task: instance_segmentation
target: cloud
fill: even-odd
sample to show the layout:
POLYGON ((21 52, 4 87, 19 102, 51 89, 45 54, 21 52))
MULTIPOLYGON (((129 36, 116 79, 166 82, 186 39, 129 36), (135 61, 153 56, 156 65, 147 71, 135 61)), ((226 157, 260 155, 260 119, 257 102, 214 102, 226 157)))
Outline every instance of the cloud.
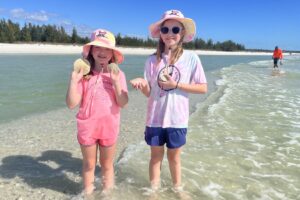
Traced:
POLYGON ((10 13, 11 17, 18 19, 23 19, 27 21, 44 22, 45 22, 49 21, 49 17, 54 14, 47 13, 47 12, 42 10, 37 12, 30 13, 25 11, 25 10, 21 8, 18 8, 10 10, 10 13))
MULTIPOLYGON (((68 34, 72 34, 73 28, 75 27, 77 31, 77 34, 83 37, 89 37, 92 32, 95 29, 87 25, 81 24, 79 25, 75 23, 68 19, 63 19, 57 14, 53 13, 49 13, 43 10, 41 10, 37 12, 28 12, 21 8, 16 8, 9 11, 10 18, 12 18, 18 20, 22 20, 35 23, 48 24, 54 24, 58 26, 62 26, 68 34)), ((5 9, 0 8, 0 13, 5 11, 5 9)))
POLYGON ((77 34, 83 37, 89 37, 92 32, 93 30, 94 32, 94 28, 91 27, 87 25, 82 24, 80 25, 74 23, 68 20, 62 20, 57 24, 59 25, 63 27, 64 27, 64 28, 68 34, 72 34, 73 28, 75 28, 77 32, 77 34))

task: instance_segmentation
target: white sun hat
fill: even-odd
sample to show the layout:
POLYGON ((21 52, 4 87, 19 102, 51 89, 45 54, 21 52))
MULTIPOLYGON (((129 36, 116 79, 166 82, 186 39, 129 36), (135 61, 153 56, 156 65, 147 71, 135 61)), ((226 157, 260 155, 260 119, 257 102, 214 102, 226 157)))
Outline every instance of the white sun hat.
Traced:
POLYGON ((169 19, 173 19, 178 21, 182 23, 184 27, 185 31, 183 42, 187 42, 185 43, 192 41, 195 35, 196 31, 196 26, 193 20, 189 18, 185 18, 183 14, 180 11, 176 10, 169 10, 165 12, 160 20, 150 25, 149 29, 152 37, 155 38, 159 38, 160 36, 160 32, 161 24, 165 21, 169 19))

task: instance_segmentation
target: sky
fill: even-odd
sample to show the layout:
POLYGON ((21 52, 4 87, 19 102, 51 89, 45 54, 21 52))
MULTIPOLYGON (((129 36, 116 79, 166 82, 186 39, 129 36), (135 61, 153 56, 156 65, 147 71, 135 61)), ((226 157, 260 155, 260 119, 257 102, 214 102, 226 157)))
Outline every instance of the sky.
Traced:
POLYGON ((65 27, 67 31, 71 31, 74 26, 81 36, 89 36, 94 29, 101 28, 106 29, 116 34, 145 38, 150 37, 148 29, 149 25, 159 20, 165 11, 174 9, 179 10, 188 18, 192 18, 195 22, 197 27, 196 37, 206 40, 211 39, 215 42, 221 42, 229 40, 242 44, 248 49, 267 49, 272 50, 276 45, 285 50, 300 50, 300 0, 199 0, 154 0, 150 1, 136 0, 116 0, 110 1, 92 0, 88 1, 64 0, 0 0, 0 19, 10 19, 14 22, 18 23, 22 26, 26 23, 30 22, 36 24, 53 24, 65 27))

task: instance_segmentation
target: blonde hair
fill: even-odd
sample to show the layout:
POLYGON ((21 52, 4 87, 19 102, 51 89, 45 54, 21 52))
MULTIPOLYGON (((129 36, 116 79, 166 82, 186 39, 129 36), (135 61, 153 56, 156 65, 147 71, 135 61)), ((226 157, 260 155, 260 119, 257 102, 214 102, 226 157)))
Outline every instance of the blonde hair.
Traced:
MULTIPOLYGON (((169 64, 172 65, 176 62, 177 62, 181 55, 182 55, 183 51, 183 43, 184 35, 183 35, 178 43, 176 48, 171 52, 171 56, 169 64)), ((157 65, 159 64, 162 58, 162 53, 163 53, 165 49, 165 45, 163 41, 160 36, 160 38, 157 46, 156 55, 157 61, 157 65)), ((182 23, 178 21, 181 25, 182 27, 182 31, 184 31, 184 27, 182 23)), ((161 24, 163 25, 165 22, 165 21, 161 24)))

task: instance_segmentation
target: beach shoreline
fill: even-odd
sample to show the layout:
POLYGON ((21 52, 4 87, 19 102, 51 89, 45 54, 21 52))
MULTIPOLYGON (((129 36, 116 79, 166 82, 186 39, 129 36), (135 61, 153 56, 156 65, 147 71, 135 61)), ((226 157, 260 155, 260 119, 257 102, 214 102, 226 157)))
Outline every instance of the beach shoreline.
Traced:
MULTIPOLYGON (((27 43, 29 44, 23 43, 0 43, 0 54, 80 54, 82 50, 82 45, 55 44, 32 43, 27 43)), ((249 55, 257 56, 262 55, 260 56, 270 55, 271 57, 272 53, 270 52, 257 52, 235 51, 231 51, 233 52, 225 51, 202 50, 192 50, 199 55, 246 55, 251 56, 249 55)), ((118 47, 123 54, 128 55, 149 55, 154 53, 156 49, 148 48, 143 48, 123 47, 118 47)), ((285 55, 289 55, 286 52, 285 55)))

